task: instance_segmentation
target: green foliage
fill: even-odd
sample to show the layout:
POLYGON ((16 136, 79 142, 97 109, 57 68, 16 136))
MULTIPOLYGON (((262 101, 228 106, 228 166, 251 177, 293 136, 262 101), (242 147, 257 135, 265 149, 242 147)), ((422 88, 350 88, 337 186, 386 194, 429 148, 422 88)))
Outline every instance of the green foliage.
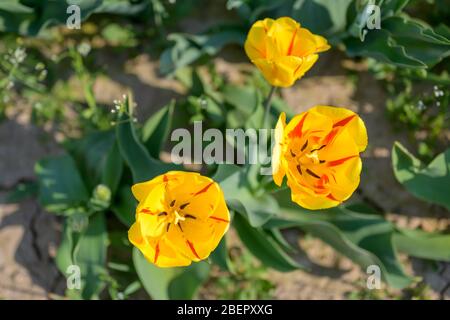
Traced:
MULTIPOLYGON (((181 166, 162 162, 159 158, 166 145, 171 129, 175 127, 188 127, 194 120, 202 120, 207 128, 240 128, 262 128, 263 104, 270 88, 258 72, 248 74, 246 83, 237 85, 221 77, 208 60, 230 44, 242 46, 251 23, 263 17, 292 16, 314 32, 326 36, 332 44, 345 49, 348 55, 370 57, 369 64, 379 79, 401 78, 402 85, 388 83, 388 91, 393 97, 387 104, 388 113, 396 121, 417 131, 426 128, 436 140, 448 126, 448 92, 444 90, 450 82, 442 59, 449 55, 450 29, 444 25, 434 28, 404 14, 408 0, 376 1, 382 12, 381 30, 366 30, 365 1, 285 0, 281 1, 257 0, 247 1, 229 0, 226 7, 236 12, 241 20, 231 24, 220 24, 199 35, 176 33, 167 37, 171 44, 160 56, 161 72, 174 75, 186 88, 186 97, 163 107, 140 126, 135 118, 135 107, 130 94, 108 115, 94 96, 94 63, 86 58, 92 46, 70 44, 53 63, 54 68, 69 63, 83 93, 82 101, 72 101, 67 83, 39 77, 25 76, 38 61, 34 56, 30 65, 7 60, 0 63, 0 98, 29 91, 39 93, 41 108, 34 107, 35 116, 46 121, 63 117, 64 103, 69 100, 77 116, 74 120, 78 138, 64 141, 64 155, 42 159, 35 166, 39 189, 30 184, 17 191, 16 199, 38 192, 40 204, 47 210, 64 216, 64 232, 56 260, 59 270, 67 277, 69 265, 79 265, 81 272, 81 290, 68 290, 67 297, 89 299, 108 297, 114 299, 132 298, 142 287, 152 299, 191 299, 197 297, 199 290, 209 280, 212 263, 220 268, 220 275, 212 279, 220 298, 264 299, 272 297, 273 284, 267 279, 267 267, 284 272, 306 268, 294 259, 297 249, 283 238, 286 228, 297 228, 321 240, 365 269, 372 264, 380 266, 384 280, 392 288, 407 288, 414 281, 404 270, 398 258, 398 252, 425 259, 450 262, 449 235, 397 228, 378 213, 356 206, 314 211, 305 210, 292 203, 287 192, 275 186, 270 176, 259 176, 260 165, 209 165, 201 169, 220 184, 232 215, 232 224, 245 248, 242 254, 233 255, 225 237, 210 257, 211 264, 204 261, 185 268, 157 268, 143 257, 142 253, 127 241, 127 231, 134 221, 136 203, 130 186, 171 170, 185 170, 181 166), (415 80, 432 83, 442 95, 415 94, 415 80), (191 65, 206 62, 207 77, 191 65), (21 86, 16 91, 7 90, 9 80, 21 86), (419 102, 436 108, 420 108, 419 102)), ((448 193, 450 164, 448 151, 439 155, 427 166, 397 143, 392 150, 395 177, 416 197, 449 209, 448 193)), ((65 23, 67 2, 9 0, 0 4, 0 29, 30 35, 43 35, 48 27, 65 23)), ((144 20, 151 15, 161 34, 165 34, 164 21, 172 17, 164 2, 157 0, 81 0, 83 19, 98 13, 129 15, 144 20)), ((107 24, 101 31, 101 37, 109 45, 135 49, 140 43, 135 25, 124 28, 118 23, 107 24)), ((282 110, 290 118, 294 113, 279 96, 274 96, 271 107, 271 127, 282 110)), ((231 143, 235 151, 249 156, 244 146, 231 143)), ((49 66, 42 62, 36 70, 40 73, 49 66)), ((372 297, 368 292, 359 292, 355 297, 372 297)), ((10 57, 22 56, 18 46, 10 57)), ((433 146, 427 139, 428 154, 433 154, 433 146)))
POLYGON ((198 35, 180 34, 171 34, 167 39, 175 44, 163 52, 160 58, 160 71, 165 74, 170 74, 181 68, 190 65, 205 56, 212 56, 216 54, 226 45, 233 43, 243 45, 245 39, 245 35, 242 29, 231 26, 225 26, 219 31, 209 34, 198 35))
POLYGON ((170 74, 176 70, 198 61, 206 55, 211 56, 217 54, 224 46, 232 44, 238 44, 242 45, 251 24, 257 20, 269 17, 291 16, 312 32, 323 35, 335 46, 340 44, 344 45, 346 53, 352 57, 360 56, 373 58, 381 62, 385 62, 392 65, 410 68, 427 68, 432 67, 450 54, 450 40, 446 27, 433 29, 423 21, 409 17, 403 10, 409 1, 405 0, 376 1, 344 0, 331 1, 323 0, 303 0, 299 1, 287 0, 274 2, 262 0, 244 1, 229 0, 226 8, 237 11, 241 19, 240 24, 231 26, 220 24, 200 35, 172 34, 170 39, 173 44, 170 48, 166 49, 161 57, 161 73, 170 74), (368 6, 372 3, 380 7, 380 23, 381 29, 368 29, 367 25, 373 14, 368 6))
POLYGON ((231 250, 231 258, 230 262, 233 266, 233 272, 220 272, 212 275, 211 280, 209 284, 210 290, 214 290, 213 295, 219 299, 232 300, 239 300, 243 299, 258 300, 272 299, 275 286, 270 280, 268 274, 268 270, 264 265, 256 263, 254 258, 247 251, 234 246, 231 250))
POLYGON ((185 268, 159 268, 148 262, 137 248, 133 248, 133 260, 137 273, 147 292, 153 299, 161 300, 172 299, 192 299, 196 294, 201 284, 206 281, 209 274, 209 265, 204 262, 194 263, 190 266, 185 268))
POLYGON ((410 153, 410 152, 398 142, 394 144, 392 152, 392 160, 395 176, 399 182, 403 184, 407 190, 417 197, 431 203, 443 206, 450 210, 450 200, 448 194, 448 188, 450 184, 450 149, 440 154, 427 166, 422 163, 410 153))
MULTIPOLYGON (((383 277, 392 287, 399 288, 407 287, 411 280, 404 272, 398 259, 392 243, 392 234, 394 231, 394 227, 380 216, 374 215, 356 213, 344 208, 340 208, 325 210, 318 212, 312 212, 293 205, 285 199, 281 216, 268 222, 264 227, 271 228, 276 228, 297 227, 319 238, 339 252, 358 264, 365 270, 370 265, 377 265, 381 268, 383 277)), ((281 192, 280 196, 286 197, 281 192)))
MULTIPOLYGON (((213 64, 208 65, 207 74, 201 72, 200 68, 194 68, 188 67, 177 70, 175 75, 180 82, 185 86, 189 94, 185 102, 180 105, 185 107, 190 117, 190 122, 197 121, 204 121, 203 126, 221 129, 224 133, 226 129, 255 129, 262 128, 264 112, 264 97, 267 97, 271 89, 270 85, 265 81, 261 73, 254 71, 249 75, 242 71, 242 75, 248 76, 245 84, 238 85, 231 83, 219 75, 213 64)), ((271 106, 269 116, 269 124, 275 125, 278 116, 281 112, 285 112, 288 118, 292 118, 294 113, 284 100, 275 94, 271 102, 271 106)), ((228 140, 229 136, 226 136, 228 142, 233 148, 237 148, 239 154, 248 154, 243 145, 236 144, 232 139, 228 140)))
POLYGON ((400 92, 395 92, 397 95, 387 101, 387 110, 391 119, 394 121, 397 128, 403 126, 414 132, 421 130, 426 130, 429 134, 429 144, 433 144, 433 140, 437 140, 448 125, 446 118, 449 112, 447 106, 450 98, 448 92, 442 90, 437 85, 431 93, 427 92, 417 97, 417 92, 413 93, 414 89, 411 85, 407 84, 405 90, 400 92))
POLYGON ((426 68, 434 65, 450 54, 450 39, 437 33, 423 22, 404 16, 392 16, 382 20, 382 29, 368 31, 363 42, 355 38, 349 38, 344 41, 347 53, 351 56, 364 56, 373 58, 393 65, 411 68, 426 68))
MULTIPOLYGON (((125 286, 111 275, 118 270, 130 274, 130 267, 126 264, 108 262, 107 268, 106 252, 108 245, 108 231, 106 227, 105 214, 110 211, 128 228, 133 223, 136 202, 131 192, 131 183, 148 179, 178 166, 164 163, 149 155, 158 155, 169 131, 174 103, 148 119, 142 131, 139 135, 133 121, 133 105, 131 96, 127 96, 118 106, 118 117, 115 130, 96 130, 79 139, 74 139, 65 144, 68 154, 44 159, 35 164, 39 185, 39 200, 47 210, 66 216, 63 237, 56 259, 59 270, 70 279, 71 265, 79 266, 81 273, 81 290, 73 289, 67 291, 67 295, 72 298, 92 299, 99 298, 106 287, 112 298, 121 300, 139 289, 139 283, 129 283, 125 286)), ((147 262, 136 248, 133 257, 133 263, 136 273, 145 289, 153 299, 190 299, 194 297, 202 283, 208 278, 210 266, 205 263, 197 263, 188 268, 160 269, 147 262)), ((114 245, 115 251, 124 245, 114 245)), ((131 250, 130 245, 126 244, 126 250, 131 250)))
MULTIPOLYGON (((170 164, 164 163, 152 157, 143 144, 138 138, 133 123, 134 119, 132 115, 133 109, 133 102, 130 100, 132 96, 127 96, 120 110, 116 132, 117 140, 121 155, 130 168, 133 175, 133 179, 135 183, 148 180, 161 174, 171 170, 175 170, 177 166, 170 164)), ((154 137, 158 137, 158 130, 151 133, 154 137)), ((147 142, 149 140, 151 135, 147 136, 147 142)))
MULTIPOLYGON (((1 121, 7 108, 13 108, 15 99, 19 96, 27 97, 31 93, 41 93, 45 92, 46 88, 44 84, 47 79, 48 71, 45 64, 41 61, 40 54, 25 47, 20 39, 10 35, 5 35, 1 37, 2 45, 0 51, 0 119, 1 121)), ((61 111, 53 108, 47 108, 44 112, 39 105, 34 105, 33 113, 33 117, 38 123, 40 119, 57 118, 61 116, 61 111)))
POLYGON ((38 178, 40 191, 39 196, 39 200, 46 210, 60 214, 83 205, 89 198, 88 192, 86 188, 74 161, 68 154, 62 156, 44 159, 38 162, 35 169, 38 178))
POLYGON ((395 246, 399 251, 404 252, 412 256, 426 259, 442 261, 450 261, 450 251, 448 248, 450 241, 450 235, 446 234, 440 234, 428 233, 418 230, 399 229, 394 235, 393 239, 395 246))
POLYGON ((231 271, 232 267, 233 267, 229 257, 228 251, 227 244, 226 236, 224 236, 220 242, 218 246, 211 254, 210 258, 212 262, 218 266, 219 266, 222 271, 231 271))
POLYGON ((142 129, 142 139, 150 153, 153 158, 159 158, 159 153, 163 148, 164 144, 167 140, 172 124, 173 114, 174 116, 175 101, 172 101, 170 104, 162 108, 146 121, 142 129))
POLYGON ((268 195, 258 195, 250 188, 247 172, 236 166, 223 164, 225 165, 219 165, 217 172, 212 178, 219 183, 224 192, 227 203, 230 208, 244 215, 253 227, 259 227, 278 212, 278 204, 272 196, 268 195))
POLYGON ((448 62, 444 61, 430 70, 401 68, 382 63, 369 58, 368 63, 369 69, 385 88, 388 93, 388 98, 386 102, 386 109, 388 116, 396 130, 407 130, 415 147, 417 147, 420 159, 430 161, 446 142, 446 131, 449 126, 449 107, 450 97, 449 92, 446 88, 450 82, 450 78, 446 69, 448 62))
POLYGON ((134 213, 136 208, 136 202, 131 192, 131 185, 123 185, 118 191, 118 193, 114 203, 113 204, 111 209, 115 214, 118 219, 127 227, 131 227, 135 219, 134 213))
POLYGON ((432 298, 430 295, 431 288, 423 282, 415 279, 415 281, 407 288, 403 289, 401 293, 396 292, 387 288, 377 289, 379 290, 368 289, 365 281, 361 281, 360 283, 357 283, 357 290, 351 292, 347 295, 348 299, 353 300, 431 300, 432 298))
POLYGON ((65 24, 70 15, 66 10, 71 4, 75 4, 79 6, 82 20, 87 19, 92 13, 103 13, 129 15, 134 15, 141 12, 149 6, 149 1, 145 0, 138 1, 120 0, 81 0, 74 2, 66 0, 59 1, 47 0, 29 0, 25 1, 17 0, 5 0, 0 5, 0 31, 7 32, 12 32, 21 34, 34 36, 40 33, 42 29, 57 25, 65 24))
POLYGON ((234 219, 233 224, 241 240, 252 254, 260 260, 263 265, 273 268, 279 271, 285 272, 292 271, 299 268, 303 268, 291 258, 289 256, 276 242, 268 233, 261 229, 252 227, 245 219, 239 215, 236 215, 234 219))
POLYGON ((56 261, 59 269, 63 274, 70 276, 72 271, 68 266, 78 266, 81 274, 81 291, 76 288, 72 289, 68 288, 67 294, 72 298, 93 299, 98 298, 105 285, 103 278, 107 271, 105 267, 108 242, 108 237, 105 218, 103 213, 96 213, 90 217, 87 225, 82 228, 76 227, 74 232, 74 225, 70 225, 69 221, 65 226, 63 237, 61 244, 58 250, 56 261))
POLYGON ((90 189, 100 184, 104 184, 114 193, 118 188, 123 168, 123 162, 120 155, 117 143, 115 140, 115 133, 113 130, 93 132, 78 140, 73 141, 68 147, 76 158, 82 171, 82 176, 86 178, 86 183, 90 189))

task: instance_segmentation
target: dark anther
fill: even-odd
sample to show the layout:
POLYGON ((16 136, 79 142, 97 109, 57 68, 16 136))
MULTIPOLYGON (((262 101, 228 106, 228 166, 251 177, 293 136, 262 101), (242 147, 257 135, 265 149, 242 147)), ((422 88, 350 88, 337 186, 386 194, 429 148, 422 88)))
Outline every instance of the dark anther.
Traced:
POLYGON ((170 204, 170 205, 172 208, 175 204, 175 200, 172 200, 170 204))
POLYGON ((189 214, 188 214, 184 216, 185 218, 196 219, 196 217, 189 214))
POLYGON ((167 214, 167 212, 162 212, 157 215, 159 216, 166 216, 167 214))
POLYGON ((168 223, 166 230, 166 232, 168 232, 171 225, 171 223, 168 223))
POLYGON ((190 204, 189 203, 184 203, 186 204, 182 204, 180 207, 181 211, 182 210, 187 206, 190 204))
POLYGON ((321 164, 327 162, 324 160, 319 160, 320 165, 321 164))
POLYGON ((296 167, 298 171, 300 174, 301 176, 302 174, 302 170, 300 165, 297 165, 296 167))
POLYGON ((303 146, 302 145, 301 151, 303 151, 307 148, 308 144, 308 140, 306 140, 306 141, 303 146))
POLYGON ((320 179, 320 176, 319 176, 310 170, 308 169, 305 171, 310 175, 318 179, 320 179))
POLYGON ((324 148, 326 145, 322 145, 322 146, 316 149, 313 149, 310 151, 311 153, 315 151, 318 151, 324 148))
POLYGON ((290 150, 290 153, 292 157, 296 157, 296 154, 292 152, 294 151, 290 150))
POLYGON ((183 230, 181 226, 181 223, 180 222, 177 224, 181 231, 183 232, 183 230))

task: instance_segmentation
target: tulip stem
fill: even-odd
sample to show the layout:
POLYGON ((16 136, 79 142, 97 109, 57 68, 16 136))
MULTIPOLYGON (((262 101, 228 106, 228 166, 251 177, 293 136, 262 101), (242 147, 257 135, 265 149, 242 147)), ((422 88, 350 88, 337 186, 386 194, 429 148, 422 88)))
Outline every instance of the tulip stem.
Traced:
POLYGON ((272 86, 269 94, 266 100, 265 105, 265 111, 263 121, 263 127, 265 127, 269 119, 270 110, 272 99, 276 90, 276 86, 272 86))

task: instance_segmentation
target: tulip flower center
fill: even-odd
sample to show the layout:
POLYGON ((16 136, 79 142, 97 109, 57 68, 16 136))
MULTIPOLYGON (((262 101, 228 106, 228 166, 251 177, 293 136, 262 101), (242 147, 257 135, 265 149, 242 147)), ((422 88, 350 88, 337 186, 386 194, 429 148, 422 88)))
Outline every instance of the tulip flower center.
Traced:
POLYGON ((313 151, 312 153, 309 153, 305 155, 308 159, 312 160, 313 163, 318 163, 320 162, 319 157, 317 151, 313 151))
POLYGON ((314 141, 314 139, 294 139, 289 145, 289 152, 291 158, 296 165, 295 167, 298 174, 305 179, 309 178, 304 182, 312 185, 317 188, 324 189, 328 182, 328 177, 325 173, 322 164, 326 162, 321 159, 319 153, 327 145, 318 143, 320 141, 314 141))
MULTIPOLYGON (((189 218, 194 220, 197 218, 190 214, 185 213, 184 210, 190 203, 186 203, 176 206, 176 200, 172 200, 172 201, 164 206, 166 210, 157 214, 157 216, 161 219, 160 222, 165 224, 166 232, 169 232, 170 228, 172 224, 178 226, 179 230, 183 232, 183 228, 181 223, 185 221, 189 218)), ((140 211, 146 213, 150 212, 147 208, 140 211)))

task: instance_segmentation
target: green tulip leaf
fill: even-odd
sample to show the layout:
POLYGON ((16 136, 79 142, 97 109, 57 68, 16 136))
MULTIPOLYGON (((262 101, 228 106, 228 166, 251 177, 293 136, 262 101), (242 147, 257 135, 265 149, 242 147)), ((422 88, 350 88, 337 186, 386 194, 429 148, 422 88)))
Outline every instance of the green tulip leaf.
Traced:
POLYGON ((158 159, 161 151, 168 137, 171 128, 175 105, 175 101, 172 101, 166 106, 162 108, 149 118, 147 120, 144 125, 142 129, 142 140, 150 154, 153 158, 158 159))
POLYGON ((450 177, 450 148, 440 154, 427 166, 423 164, 416 158, 403 146, 397 142, 393 145, 392 156, 392 161, 395 177, 408 191, 418 198, 428 202, 440 205, 450 210, 450 199, 449 195, 450 177))
POLYGON ((246 216, 250 224, 254 227, 258 227, 265 223, 269 219, 273 216, 276 215, 279 209, 276 200, 270 195, 260 195, 258 196, 253 193, 248 183, 248 175, 246 170, 234 165, 221 164, 219 165, 216 173, 212 178, 219 183, 224 193, 226 201, 230 208, 246 216))
POLYGON ((134 124, 132 115, 133 113, 133 103, 131 100, 131 96, 128 96, 125 102, 125 107, 126 111, 122 111, 120 114, 118 123, 116 127, 116 134, 120 152, 124 160, 130 168, 133 176, 133 181, 136 183, 148 180, 153 178, 168 171, 179 169, 179 166, 172 164, 163 162, 159 160, 152 158, 143 144, 138 138, 134 124))
POLYGON ((68 154, 44 159, 38 161, 35 167, 35 171, 38 178, 39 190, 39 200, 46 210, 60 214, 62 214, 69 209, 85 205, 89 199, 89 195, 75 163, 73 159, 68 154))
POLYGON ((138 275, 146 291, 152 298, 157 300, 180 299, 191 299, 195 297, 199 288, 209 276, 209 266, 204 262, 194 263, 188 267, 180 268, 160 268, 147 261, 138 248, 133 248, 133 261, 138 275))
POLYGON ((242 242, 254 256, 260 260, 264 265, 275 269, 284 272, 292 271, 303 267, 292 259, 264 229, 252 227, 245 218, 238 214, 236 214, 233 221, 233 224, 242 242))

